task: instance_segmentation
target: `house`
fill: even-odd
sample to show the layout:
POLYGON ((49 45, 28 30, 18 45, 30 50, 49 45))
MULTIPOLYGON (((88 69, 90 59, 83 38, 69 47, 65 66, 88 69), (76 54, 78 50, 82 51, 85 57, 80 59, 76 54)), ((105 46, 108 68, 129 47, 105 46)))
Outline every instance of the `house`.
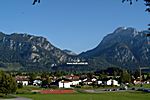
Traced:
POLYGON ((97 84, 100 85, 104 84, 103 83, 103 81, 99 80, 97 80, 97 84))
POLYGON ((87 78, 89 79, 84 79, 83 83, 86 85, 91 85, 93 83, 91 79, 87 78))
POLYGON ((79 83, 82 81, 78 79, 73 79, 71 81, 73 82, 70 84, 75 86, 80 84, 79 83))
POLYGON ((66 79, 71 79, 69 80, 73 79, 77 79, 76 80, 80 78, 79 76, 73 75, 67 75, 63 77, 66 79))
POLYGON ((95 77, 94 77, 90 80, 93 82, 94 82, 98 79, 95 77))
POLYGON ((59 88, 71 88, 72 83, 73 82, 67 79, 61 79, 58 83, 59 88))
POLYGON ((146 84, 150 84, 150 79, 146 80, 148 81, 145 81, 146 84))
POLYGON ((106 85, 110 85, 121 86, 117 83, 119 82, 113 79, 110 79, 106 81, 106 85))
POLYGON ((64 77, 64 78, 69 80, 73 82, 70 84, 75 86, 80 84, 78 83, 82 82, 81 81, 79 76, 73 75, 68 75, 64 77))
POLYGON ((37 86, 42 84, 42 81, 40 80, 34 80, 33 83, 34 86, 37 86))
POLYGON ((29 77, 27 76, 16 76, 15 78, 17 83, 22 83, 23 86, 27 86, 29 83, 29 77))
POLYGON ((140 79, 136 79, 138 80, 135 80, 134 79, 133 84, 141 84, 142 80, 141 82, 140 79))
POLYGON ((82 79, 82 82, 84 82, 88 80, 89 79, 86 78, 82 79))

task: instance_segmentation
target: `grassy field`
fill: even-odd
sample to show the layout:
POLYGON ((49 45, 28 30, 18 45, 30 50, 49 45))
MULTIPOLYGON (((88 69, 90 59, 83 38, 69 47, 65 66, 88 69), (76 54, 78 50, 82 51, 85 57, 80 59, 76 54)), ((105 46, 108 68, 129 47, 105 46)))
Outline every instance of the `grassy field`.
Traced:
MULTIPOLYGON (((142 87, 145 88, 150 88, 150 84, 143 84, 142 87)), ((131 87, 137 87, 137 88, 142 86, 139 84, 136 85, 134 86, 135 85, 131 85, 131 87)))
POLYGON ((150 95, 149 93, 135 92, 121 92, 117 93, 118 92, 114 93, 109 93, 93 94, 86 94, 82 93, 68 94, 21 94, 17 96, 19 96, 23 97, 32 98, 34 100, 150 100, 150 95))

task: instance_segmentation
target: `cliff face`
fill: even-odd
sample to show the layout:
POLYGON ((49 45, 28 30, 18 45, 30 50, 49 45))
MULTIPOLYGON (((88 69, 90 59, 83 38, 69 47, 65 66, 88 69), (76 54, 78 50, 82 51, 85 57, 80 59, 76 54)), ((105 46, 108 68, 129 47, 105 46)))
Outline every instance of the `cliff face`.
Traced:
POLYGON ((50 69, 51 66, 54 65, 63 63, 70 59, 70 56, 66 53, 52 45, 51 43, 47 41, 47 39, 43 37, 39 37, 31 35, 23 34, 16 34, 16 33, 9 35, 7 35, 1 32, 0 35, 0 62, 1 68, 9 68, 12 66, 17 68, 25 70, 40 69, 50 69))

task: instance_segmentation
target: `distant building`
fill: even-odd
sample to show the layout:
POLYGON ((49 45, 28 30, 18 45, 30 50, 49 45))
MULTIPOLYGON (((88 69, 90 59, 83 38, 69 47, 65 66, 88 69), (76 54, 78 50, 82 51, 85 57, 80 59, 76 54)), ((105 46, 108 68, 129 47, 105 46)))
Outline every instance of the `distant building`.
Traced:
POLYGON ((80 84, 81 80, 77 79, 72 79, 71 81, 73 82, 70 84, 75 86, 80 84))
POLYGON ((40 80, 34 80, 33 83, 34 86, 37 86, 42 84, 42 81, 40 80))
POLYGON ((59 88, 71 88, 72 81, 68 80, 61 79, 63 80, 59 81, 58 86, 59 84, 59 88))
POLYGON ((64 78, 68 79, 73 82, 70 84, 75 86, 76 85, 80 85, 78 84, 82 81, 79 79, 81 77, 74 75, 66 75, 68 76, 64 76, 64 78))
POLYGON ((110 85, 121 86, 117 83, 119 82, 113 79, 109 79, 108 81, 107 79, 106 85, 110 85))
POLYGON ((18 83, 22 83, 23 86, 27 86, 29 84, 29 80, 28 76, 17 76, 15 77, 16 79, 17 84, 18 83))
POLYGON ((97 84, 99 85, 103 85, 103 81, 99 80, 97 80, 97 84))

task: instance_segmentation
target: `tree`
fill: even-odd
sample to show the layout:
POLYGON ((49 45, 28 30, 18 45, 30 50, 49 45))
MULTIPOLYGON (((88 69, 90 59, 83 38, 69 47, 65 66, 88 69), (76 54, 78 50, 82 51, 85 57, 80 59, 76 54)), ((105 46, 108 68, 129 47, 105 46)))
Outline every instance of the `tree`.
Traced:
MULTIPOLYGON (((122 0, 123 4, 125 2, 129 2, 131 6, 133 2, 133 0, 122 0)), ((137 1, 139 0, 135 0, 137 1)))
MULTIPOLYGON (((144 0, 146 7, 147 7, 145 11, 150 13, 150 0, 144 0)), ((132 6, 133 0, 122 0, 123 4, 125 2, 129 2, 132 6)), ((146 35, 146 36, 150 36, 150 33, 146 35)), ((137 1, 139 0, 134 0, 136 1, 137 1)), ((150 26, 150 24, 147 25, 150 26)), ((147 29, 150 30, 150 28, 147 29)))
POLYGON ((150 12, 150 0, 144 0, 145 1, 145 5, 149 8, 146 9, 147 12, 150 12))
POLYGON ((23 84, 22 83, 18 83, 17 88, 20 88, 18 89, 23 88, 23 84))
POLYGON ((37 74, 33 72, 29 74, 29 81, 32 86, 33 84, 34 79, 35 80, 37 75, 35 75, 37 74))
POLYGON ((40 3, 40 0, 34 0, 33 3, 34 6, 36 2, 40 3))
MULTIPOLYGON (((149 7, 144 11, 150 12, 150 0, 144 0, 146 6, 149 7)), ((125 2, 129 2, 131 6, 133 2, 133 0, 122 0, 123 4, 125 2)), ((40 3, 40 0, 34 0, 32 4, 35 5, 35 3, 38 3, 36 2, 40 3)), ((134 0, 137 1, 139 0, 134 0)))
MULTIPOLYGON (((150 0, 144 0, 145 4, 147 7, 145 11, 148 12, 150 12, 150 0)), ((130 4, 131 5, 132 5, 134 0, 126 0, 122 0, 123 4, 125 2, 129 2, 130 4)), ((40 0, 34 0, 33 3, 34 6, 37 2, 40 3, 40 0)), ((145 35, 148 36, 150 36, 150 34, 145 35)), ((139 0, 135 0, 137 2, 139 0)), ((150 26, 150 24, 147 25, 150 26)), ((150 28, 147 29, 150 30, 150 28)))
POLYGON ((42 78, 42 82, 41 87, 48 88, 50 85, 51 81, 49 73, 42 73, 41 78, 42 78))
POLYGON ((0 93, 7 95, 8 94, 16 92, 17 86, 15 79, 10 75, 2 71, 0 71, 0 93))
POLYGON ((126 71, 128 70, 123 70, 121 76, 121 82, 124 83, 130 83, 131 81, 131 75, 126 71))
POLYGON ((140 78, 140 74, 139 70, 136 70, 133 75, 134 75, 134 77, 136 80, 139 76, 140 78))
MULTIPOLYGON (((147 7, 145 11, 150 12, 150 0, 144 0, 145 4, 148 8, 147 7)), ((133 0, 122 0, 123 4, 125 2, 129 2, 132 6, 133 0)), ((134 0, 136 1, 137 1, 139 0, 134 0)))
POLYGON ((107 75, 103 73, 101 74, 99 74, 99 79, 102 80, 107 78, 107 75))

